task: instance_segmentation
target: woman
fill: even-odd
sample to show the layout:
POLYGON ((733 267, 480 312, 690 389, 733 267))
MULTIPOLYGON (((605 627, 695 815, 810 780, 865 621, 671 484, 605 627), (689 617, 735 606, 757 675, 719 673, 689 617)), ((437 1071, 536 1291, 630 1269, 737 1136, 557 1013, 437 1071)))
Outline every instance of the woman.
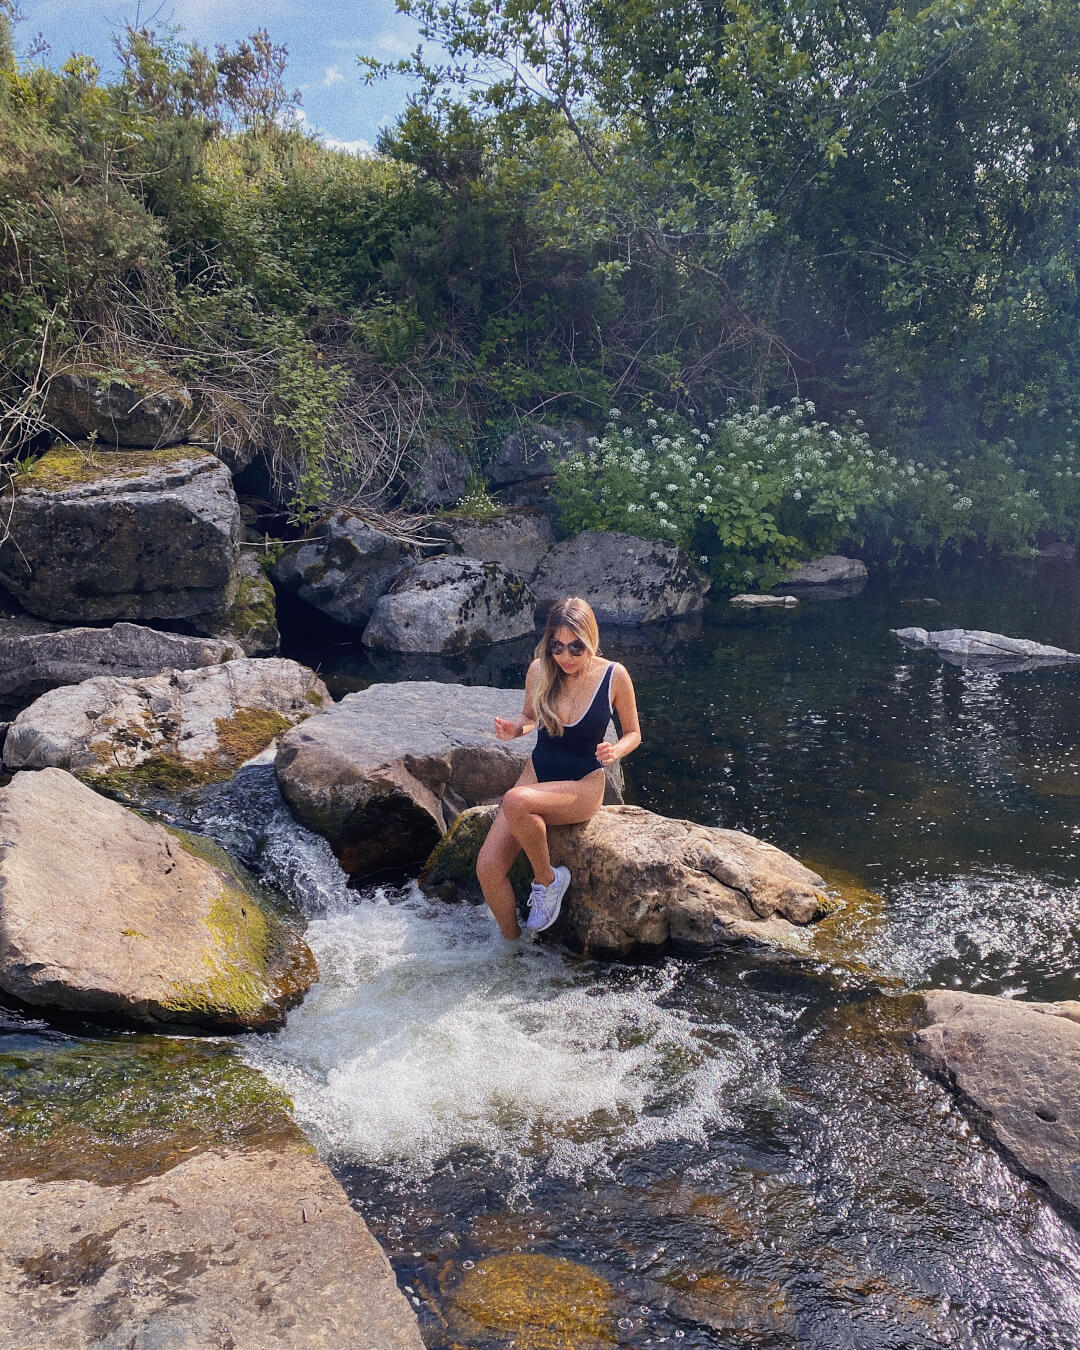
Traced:
POLYGON ((507 940, 520 937, 515 898, 507 875, 519 852, 524 850, 534 871, 526 928, 537 933, 554 924, 571 878, 567 867, 552 867, 548 849, 547 826, 587 822, 603 803, 606 767, 632 752, 641 742, 634 687, 624 666, 600 658, 597 622, 591 607, 581 598, 570 597, 553 604, 527 675, 523 713, 515 721, 495 717, 495 732, 499 740, 511 740, 537 730, 537 744, 516 785, 506 793, 477 860, 477 875, 486 900, 507 940), (603 740, 614 708, 622 735, 614 744, 603 740))

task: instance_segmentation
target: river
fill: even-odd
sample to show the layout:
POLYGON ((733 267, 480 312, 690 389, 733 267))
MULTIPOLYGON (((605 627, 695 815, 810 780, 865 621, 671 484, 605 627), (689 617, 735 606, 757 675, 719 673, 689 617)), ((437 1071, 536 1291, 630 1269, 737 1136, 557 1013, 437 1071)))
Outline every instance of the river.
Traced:
MULTIPOLYGON (((243 1055, 291 1093, 297 1115, 390 1255, 431 1350, 586 1350, 609 1345, 894 1350, 952 1346, 983 1350, 1075 1350, 1080 1344, 1080 1235, 974 1133, 949 1094, 911 1062, 912 990, 932 985, 1043 999, 1077 997, 1080 930, 1080 674, 1067 668, 1009 675, 967 671, 901 647, 891 627, 978 627, 1075 648, 1080 644, 1080 573, 1067 563, 984 564, 877 580, 859 597, 749 614, 715 603, 701 621, 603 638, 636 677, 645 741, 628 765, 628 798, 652 810, 750 831, 797 855, 866 904, 860 953, 870 973, 739 952, 637 965, 596 965, 542 940, 508 954, 483 910, 428 902, 411 882, 348 890, 325 844, 293 824, 265 766, 248 769, 198 809, 196 824, 232 847, 307 911, 322 981, 278 1034, 244 1039, 243 1055)), ((514 686, 528 649, 499 649, 475 661, 370 663, 349 643, 306 640, 304 651, 338 694, 373 679, 424 675, 514 686)))

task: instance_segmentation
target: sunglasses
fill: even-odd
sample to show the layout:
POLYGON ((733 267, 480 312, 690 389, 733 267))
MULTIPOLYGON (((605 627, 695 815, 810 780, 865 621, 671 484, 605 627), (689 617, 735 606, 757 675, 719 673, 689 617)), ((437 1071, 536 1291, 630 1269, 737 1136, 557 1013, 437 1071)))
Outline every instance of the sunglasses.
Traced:
POLYGON ((550 639, 548 649, 551 655, 558 656, 565 651, 574 657, 580 657, 588 650, 587 646, 583 641, 576 639, 565 644, 557 639, 550 639))

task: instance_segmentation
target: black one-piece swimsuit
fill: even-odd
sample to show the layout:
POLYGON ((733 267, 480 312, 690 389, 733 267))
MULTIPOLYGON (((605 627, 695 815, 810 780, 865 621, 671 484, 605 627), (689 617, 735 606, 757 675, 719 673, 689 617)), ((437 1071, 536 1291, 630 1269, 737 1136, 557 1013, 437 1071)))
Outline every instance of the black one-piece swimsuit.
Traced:
POLYGON ((579 780, 601 767, 596 757, 596 747, 605 735, 612 713, 611 681, 614 663, 610 661, 588 708, 576 722, 565 724, 562 736, 552 737, 541 724, 538 728, 536 744, 531 757, 538 782, 579 780))

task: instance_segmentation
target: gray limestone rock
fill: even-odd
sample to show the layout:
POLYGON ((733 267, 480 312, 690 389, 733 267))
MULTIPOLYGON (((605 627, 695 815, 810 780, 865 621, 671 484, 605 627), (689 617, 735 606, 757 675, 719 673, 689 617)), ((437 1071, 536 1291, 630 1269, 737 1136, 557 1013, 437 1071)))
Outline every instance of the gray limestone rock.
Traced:
MULTIPOLYGON (((346 696, 336 706, 280 737, 274 769, 282 794, 299 822, 328 839, 346 872, 367 874, 381 868, 413 866, 422 862, 452 819, 467 806, 497 800, 517 780, 535 744, 535 733, 509 742, 495 739, 493 717, 517 717, 523 706, 523 691, 423 682, 376 685, 346 696)), ((608 772, 608 799, 621 800, 621 766, 608 772)))
POLYGON ((730 598, 729 603, 742 608, 792 608, 797 606, 799 602, 797 597, 786 595, 771 595, 745 593, 735 595, 730 598))
POLYGON ((153 453, 95 453, 87 463, 74 451, 52 450, 14 480, 10 538, 0 549, 0 580, 29 611, 49 619, 75 623, 91 621, 182 621, 205 632, 206 617, 231 605, 238 583, 239 510, 228 469, 215 457, 181 449, 153 453))
POLYGON ((222 639, 184 636, 129 623, 122 623, 103 628, 79 627, 41 633, 0 634, 0 700, 25 703, 54 687, 76 684, 96 676, 143 677, 157 674, 167 669, 189 669, 222 663, 244 655, 238 643, 222 639))
POLYGON ((209 617, 208 623, 214 630, 215 637, 239 646, 241 655, 256 657, 275 655, 280 649, 280 634, 277 627, 276 595, 272 583, 253 552, 242 548, 237 569, 238 581, 233 602, 221 615, 209 617))
POLYGON ((527 581, 531 580, 555 541, 550 522, 543 514, 531 511, 514 511, 500 515, 490 520, 477 520, 448 518, 431 522, 427 528, 428 537, 443 541, 448 552, 487 562, 498 562, 527 581))
MULTIPOLYGON (((593 956, 623 958, 677 946, 701 950, 747 941, 764 946, 792 946, 797 927, 820 917, 828 907, 823 880, 780 849, 746 834, 663 817, 633 806, 605 806, 586 824, 548 828, 552 863, 569 867, 572 880, 554 933, 593 956)), ((425 864, 420 886, 428 893, 444 899, 479 898, 474 863, 494 815, 494 808, 478 807, 462 815, 425 864)))
POLYGON ((1080 655, 1055 646, 1049 646, 1024 639, 1016 639, 986 631, 958 629, 931 631, 918 627, 889 630, 906 646, 914 650, 932 650, 951 665, 988 667, 1003 673, 1019 672, 1049 665, 1080 663, 1080 655))
POLYGON ((40 1181, 32 1177, 0 1180, 0 1199, 6 1219, 0 1230, 0 1323, 18 1330, 18 1345, 63 1350, 98 1347, 102 1350, 206 1350, 225 1346, 243 1350, 424 1350, 418 1324, 387 1259, 333 1176, 300 1138, 271 1147, 205 1149, 169 1168, 126 1184, 100 1184, 84 1179, 40 1181))
POLYGON ((622 533, 587 531, 555 544, 542 562, 533 583, 538 618, 543 616, 554 602, 568 596, 581 596, 592 606, 599 624, 632 625, 672 619, 700 611, 712 581, 692 564, 685 552, 675 546, 622 533))
POLYGON ((188 390, 179 385, 156 389, 140 387, 136 383, 77 373, 57 373, 49 380, 42 416, 45 421, 63 435, 77 442, 94 438, 97 445, 119 448, 162 448, 185 442, 195 415, 192 398, 188 390))
POLYGON ((46 692, 13 720, 3 749, 6 769, 59 767, 93 780, 106 779, 118 791, 129 774, 133 783, 149 784, 158 776, 162 786, 191 785, 227 776, 246 760, 265 749, 278 734, 332 703, 325 686, 310 669, 283 658, 237 659, 219 665, 130 679, 102 676, 46 692))
POLYGON ((431 653, 452 652, 511 640, 534 632, 533 594, 522 579, 498 562, 481 562, 473 558, 444 556, 417 562, 400 573, 387 593, 377 600, 361 641, 366 647, 385 650, 431 653))
POLYGON ((930 1024, 916 1035, 919 1056, 956 1091, 975 1121, 1025 1174, 1042 1182, 1074 1218, 1080 1217, 1080 1002, 1038 1003, 935 989, 922 994, 930 1024))
POLYGON ((581 423, 574 422, 562 427, 540 425, 512 433, 504 440, 494 462, 487 470, 488 481, 495 487, 501 488, 531 480, 549 477, 553 472, 553 464, 566 457, 571 451, 584 452, 588 433, 581 423))
POLYGON ((360 627, 367 623, 377 600, 389 587, 402 568, 410 561, 410 553, 400 541, 359 517, 337 512, 315 526, 305 538, 290 546, 272 570, 274 582, 339 623, 360 627))
POLYGON ((815 598, 826 599, 846 598, 859 594, 866 584, 869 572, 863 562, 840 555, 826 555, 792 570, 772 589, 779 590, 797 589, 811 593, 815 598))
POLYGON ((263 1028, 275 1025, 318 976, 313 957, 294 927, 266 905, 248 879, 212 844, 172 832, 97 794, 60 769, 48 769, 19 774, 0 793, 0 989, 31 1005, 115 1017, 139 1024, 184 1023, 219 1029, 263 1028))
POLYGON ((409 482, 402 500, 406 510, 422 511, 456 506, 464 496, 469 473, 468 461, 460 451, 439 440, 431 440, 410 448, 403 468, 409 482))

